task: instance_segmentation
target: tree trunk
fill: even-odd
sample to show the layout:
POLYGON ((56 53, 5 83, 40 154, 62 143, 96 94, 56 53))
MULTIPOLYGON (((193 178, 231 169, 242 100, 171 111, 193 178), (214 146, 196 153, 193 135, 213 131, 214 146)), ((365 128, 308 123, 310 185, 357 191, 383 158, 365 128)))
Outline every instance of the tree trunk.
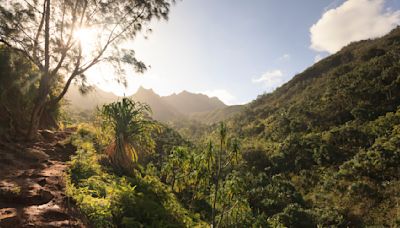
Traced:
POLYGON ((38 93, 34 107, 32 111, 30 122, 30 126, 27 135, 27 140, 34 140, 36 137, 38 130, 39 130, 40 120, 47 103, 47 99, 50 89, 51 83, 50 76, 50 16, 50 0, 46 0, 45 5, 45 22, 44 20, 45 25, 44 32, 45 41, 44 43, 45 47, 44 58, 45 62, 44 71, 41 77, 39 86, 38 93))
POLYGON ((221 139, 221 143, 220 150, 218 155, 217 166, 217 171, 215 179, 215 189, 213 206, 212 211, 212 227, 215 228, 216 226, 216 219, 215 221, 216 213, 216 204, 219 187, 219 182, 221 170, 221 157, 223 146, 222 141, 221 139))
POLYGON ((176 175, 174 171, 173 170, 173 174, 171 186, 173 192, 175 192, 174 188, 176 177, 175 178, 176 175))
POLYGON ((57 120, 55 114, 57 110, 57 107, 50 104, 48 104, 46 105, 40 120, 39 126, 39 130, 42 129, 58 129, 59 127, 59 123, 58 125, 57 120))
POLYGON ((44 111, 46 102, 44 98, 44 100, 40 100, 38 99, 33 109, 31 116, 29 129, 27 135, 27 140, 33 140, 36 138, 38 130, 39 130, 40 121, 44 111))
POLYGON ((216 215, 216 204, 218 191, 219 185, 219 174, 217 174, 217 176, 215 178, 215 184, 214 182, 215 188, 214 197, 212 211, 212 227, 214 228, 216 227, 216 223, 215 219, 216 215))

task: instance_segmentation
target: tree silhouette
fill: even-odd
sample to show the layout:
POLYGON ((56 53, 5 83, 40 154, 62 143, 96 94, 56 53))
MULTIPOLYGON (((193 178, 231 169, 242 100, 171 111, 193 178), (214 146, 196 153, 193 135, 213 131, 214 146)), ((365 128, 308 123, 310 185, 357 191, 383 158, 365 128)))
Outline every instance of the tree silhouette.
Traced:
POLYGON ((135 58, 133 50, 124 49, 119 46, 123 41, 134 39, 140 31, 147 27, 152 18, 167 19, 170 6, 175 0, 121 0, 117 1, 109 0, 28 0, 15 1, 0 0, 0 42, 18 51, 34 63, 41 73, 39 87, 35 98, 35 102, 30 119, 30 126, 27 135, 28 140, 35 138, 39 125, 40 118, 46 108, 54 106, 63 98, 72 82, 76 80, 85 81, 86 77, 85 72, 100 62, 107 62, 113 65, 120 76, 119 82, 124 83, 123 70, 123 63, 133 65, 137 72, 142 72, 147 68, 144 64, 135 58), (83 53, 84 48, 76 35, 77 31, 84 28, 95 28, 98 32, 97 39, 93 41, 96 45, 95 49, 88 57, 83 53), (59 80, 63 81, 63 89, 57 94, 52 94, 55 86, 59 80))

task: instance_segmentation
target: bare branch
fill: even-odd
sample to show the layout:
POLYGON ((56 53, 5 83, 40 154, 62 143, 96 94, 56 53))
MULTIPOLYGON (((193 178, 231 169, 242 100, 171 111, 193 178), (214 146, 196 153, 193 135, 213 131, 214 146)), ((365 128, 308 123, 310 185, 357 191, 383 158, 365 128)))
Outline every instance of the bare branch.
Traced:
POLYGON ((39 57, 37 55, 37 50, 39 43, 39 41, 40 33, 43 28, 45 16, 45 13, 44 15, 47 0, 44 0, 43 5, 43 11, 39 26, 35 36, 33 48, 32 53, 33 58, 37 59, 37 61, 39 61, 39 57))
POLYGON ((41 11, 37 8, 31 4, 26 0, 24 0, 25 3, 37 12, 42 14, 44 11, 43 12, 41 11))
POLYGON ((44 65, 45 70, 45 74, 48 74, 49 69, 50 65, 50 33, 49 35, 50 29, 50 0, 46 0, 45 9, 45 49, 44 53, 45 57, 45 67, 44 65))
POLYGON ((68 90, 73 80, 79 75, 78 71, 82 57, 82 47, 80 44, 79 49, 79 54, 77 60, 75 64, 75 68, 69 77, 62 91, 57 97, 50 101, 50 105, 53 105, 57 103, 64 97, 68 90))
MULTIPOLYGON (((71 29, 69 38, 66 45, 63 49, 60 60, 59 61, 56 67, 52 70, 51 75, 53 78, 57 73, 58 71, 61 67, 66 57, 69 50, 74 46, 74 42, 72 42, 72 39, 75 27, 75 22, 76 24, 77 19, 76 15, 78 7, 78 1, 77 1, 74 8, 73 17, 73 21, 71 29)), ((80 19, 80 27, 82 24, 84 15, 86 11, 87 5, 87 1, 85 1, 85 2, 80 19)), ((79 48, 80 52, 80 57, 81 55, 81 45, 79 48)))
POLYGON ((98 2, 100 1, 94 1, 95 7, 92 12, 88 15, 87 20, 91 20, 91 19, 98 11, 99 7, 98 6, 98 2))
POLYGON ((121 23, 117 23, 111 31, 107 41, 103 48, 95 58, 93 58, 93 60, 89 62, 87 66, 84 66, 87 64, 83 64, 84 68, 80 70, 81 73, 85 72, 87 70, 97 63, 98 63, 100 59, 106 50, 107 50, 108 46, 121 36, 126 30, 130 27, 142 16, 144 9, 143 7, 142 10, 124 29, 123 29, 116 35, 113 37, 115 30, 118 26, 121 23))
POLYGON ((64 29, 65 15, 66 9, 65 4, 65 0, 64 0, 62 14, 61 28, 59 29, 61 30, 60 33, 60 38, 63 43, 64 43, 63 35, 64 29))

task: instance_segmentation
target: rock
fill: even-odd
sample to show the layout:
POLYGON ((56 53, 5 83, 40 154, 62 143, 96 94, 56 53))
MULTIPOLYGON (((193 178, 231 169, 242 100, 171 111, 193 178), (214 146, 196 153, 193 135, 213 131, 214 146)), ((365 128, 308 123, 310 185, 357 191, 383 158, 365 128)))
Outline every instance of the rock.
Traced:
POLYGON ((56 151, 70 154, 74 153, 77 149, 76 147, 69 142, 70 143, 62 143, 58 142, 55 146, 55 149, 56 151))
POLYGON ((59 210, 48 210, 42 214, 43 218, 47 221, 61 221, 66 220, 70 218, 67 214, 59 210))
POLYGON ((24 151, 24 155, 29 159, 32 159, 38 162, 41 162, 47 160, 49 157, 49 155, 44 152, 43 151, 32 148, 29 148, 24 151))
POLYGON ((0 227, 20 227, 20 220, 18 216, 17 210, 14 208, 2 208, 4 209, 0 209, 0 227))
POLYGON ((37 181, 38 184, 43 187, 44 186, 45 186, 47 182, 46 179, 47 178, 41 178, 41 179, 37 181))
POLYGON ((48 191, 42 190, 40 192, 41 197, 45 203, 47 203, 51 201, 54 197, 53 194, 48 191))
POLYGON ((42 130, 40 131, 41 137, 42 135, 44 139, 48 141, 54 141, 56 139, 56 135, 54 131, 48 130, 42 130))
POLYGON ((41 205, 49 203, 54 197, 50 192, 42 189, 40 190, 34 194, 29 196, 24 199, 24 203, 28 205, 41 205))

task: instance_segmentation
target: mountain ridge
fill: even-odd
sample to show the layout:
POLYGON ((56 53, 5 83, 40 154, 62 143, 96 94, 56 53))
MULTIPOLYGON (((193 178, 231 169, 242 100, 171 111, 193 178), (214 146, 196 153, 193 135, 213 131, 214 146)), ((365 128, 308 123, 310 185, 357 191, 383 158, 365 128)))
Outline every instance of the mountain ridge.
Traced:
MULTIPOLYGON (((155 93, 153 89, 147 89, 141 86, 140 86, 135 94, 131 95, 130 97, 137 101, 146 103, 152 108, 152 117, 157 120, 164 122, 177 121, 184 119, 189 121, 194 119, 202 123, 208 124, 225 119, 224 113, 229 113, 230 115, 237 112, 241 106, 233 106, 236 108, 231 108, 216 97, 210 97, 204 94, 188 92, 186 90, 166 96, 161 96, 155 93), (207 116, 212 116, 211 120, 207 116)), ((69 103, 69 109, 79 112, 92 112, 98 106, 118 100, 120 97, 110 92, 106 92, 98 88, 96 88, 84 95, 80 94, 78 85, 72 85, 66 96, 67 103, 69 103)))

